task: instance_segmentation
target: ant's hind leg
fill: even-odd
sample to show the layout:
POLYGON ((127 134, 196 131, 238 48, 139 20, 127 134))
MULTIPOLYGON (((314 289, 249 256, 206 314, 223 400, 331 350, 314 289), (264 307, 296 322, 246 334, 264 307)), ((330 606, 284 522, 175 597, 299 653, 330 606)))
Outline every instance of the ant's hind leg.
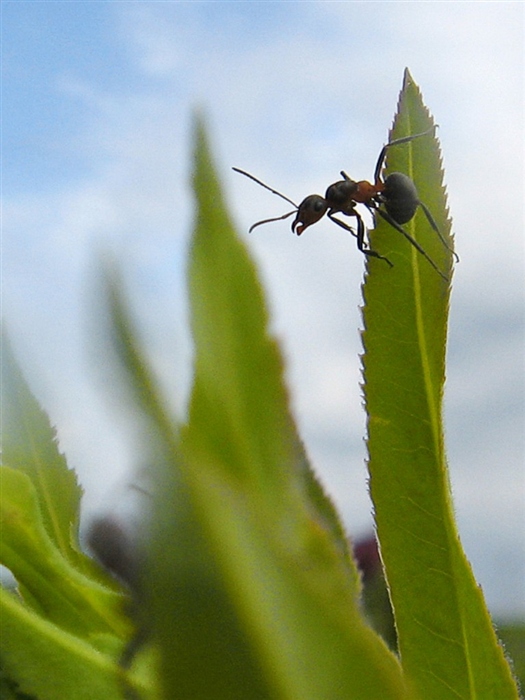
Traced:
POLYGON ((440 231, 431 213, 428 208, 423 202, 419 201, 418 203, 425 215, 432 229, 436 232, 444 246, 455 258, 457 263, 459 261, 459 257, 455 251, 451 248, 440 231))
POLYGON ((429 263, 442 278, 447 282, 449 282, 449 278, 443 273, 432 259, 414 238, 404 230, 402 226, 395 221, 387 212, 379 208, 378 207, 375 211, 394 228, 402 234, 411 244, 429 263))

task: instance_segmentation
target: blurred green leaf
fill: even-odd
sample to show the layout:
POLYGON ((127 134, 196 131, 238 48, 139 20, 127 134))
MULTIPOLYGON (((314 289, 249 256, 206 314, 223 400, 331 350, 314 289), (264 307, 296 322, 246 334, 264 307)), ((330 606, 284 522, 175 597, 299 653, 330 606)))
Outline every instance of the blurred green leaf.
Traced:
MULTIPOLYGON (((368 415, 368 442, 371 494, 374 502, 378 535, 395 614, 400 652, 406 672, 426 700, 451 698, 516 699, 517 691, 495 635, 482 596, 460 545, 452 510, 443 439, 442 411, 448 307, 450 287, 409 243, 390 226, 381 220, 372 235, 372 246, 395 263, 391 270, 380 260, 367 260, 367 275, 363 290, 365 398, 368 415)), ((430 135, 388 149, 388 171, 403 171, 415 181, 421 200, 427 204, 442 231, 448 238, 450 229, 442 180, 441 160, 437 143, 430 135)), ((426 131, 434 124, 417 89, 407 71, 391 139, 426 131)), ((420 211, 405 227, 443 271, 451 271, 452 258, 420 211)))
POLYGON ((0 602, 2 629, 1 653, 3 670, 7 677, 16 679, 20 692, 44 700, 122 700, 122 690, 114 660, 109 656, 100 652, 89 643, 45 620, 24 606, 14 595, 0 588, 0 602))
POLYGON ((81 491, 73 471, 68 469, 64 458, 57 450, 55 431, 31 394, 17 366, 5 335, 2 339, 2 465, 0 469, 0 562, 11 571, 17 582, 17 595, 1 590, 0 609, 2 632, 0 651, 3 673, 1 691, 21 698, 33 693, 41 700, 48 698, 75 699, 81 697, 120 697, 116 660, 133 628, 124 611, 125 595, 119 585, 79 549, 77 538, 81 491), (83 678, 86 682, 81 689, 77 685, 83 678))
POLYGON ((111 632, 122 635, 129 631, 129 626, 122 614, 123 596, 93 581, 73 567, 56 546, 45 528, 35 488, 26 473, 5 467, 0 467, 0 563, 9 568, 17 580, 25 601, 50 621, 79 636, 85 636, 97 632, 111 632))
POLYGON ((233 683, 240 697, 267 697, 265 691, 256 689, 266 685, 241 638, 236 617, 226 593, 222 573, 217 570, 207 537, 202 531, 200 520, 193 512, 191 497, 184 479, 178 427, 168 414, 148 361, 143 351, 124 299, 121 281, 113 269, 106 275, 106 298, 111 319, 113 343, 131 396, 145 420, 143 424, 147 437, 151 498, 151 513, 146 542, 143 575, 139 577, 139 618, 147 627, 160 655, 159 691, 164 698, 237 697, 224 694, 227 682, 233 683))
POLYGON ((283 363, 277 343, 268 333, 268 314, 255 267, 244 245, 235 233, 225 209, 205 140, 203 129, 198 128, 194 182, 198 203, 198 209, 190 255, 189 278, 192 328, 195 347, 195 379, 190 405, 189 427, 184 436, 185 444, 190 444, 196 458, 200 449, 205 460, 213 459, 215 465, 233 478, 255 498, 264 500, 265 507, 272 509, 276 524, 282 518, 288 531, 294 511, 296 519, 312 517, 336 539, 353 585, 353 596, 359 593, 358 577, 338 515, 319 483, 309 463, 288 407, 288 394, 283 381, 283 363), (306 503, 310 512, 303 511, 306 503))
MULTIPOLYGON (((171 500, 179 514, 186 508, 186 518, 179 517, 176 530, 167 531, 162 541, 162 561, 157 565, 164 570, 164 595, 158 606, 165 626, 162 631, 164 698, 180 697, 203 698, 298 698, 316 700, 320 698, 411 698, 406 689, 396 660, 361 619, 356 606, 346 607, 344 595, 328 597, 316 574, 296 552, 287 550, 275 529, 275 524, 266 510, 258 512, 235 486, 197 463, 188 477, 190 483, 183 503, 171 500), (170 554, 170 543, 175 544, 175 554, 170 554)), ((317 566, 325 565, 326 577, 334 576, 329 561, 323 560, 321 550, 317 566)), ((186 489, 179 483, 174 491, 180 496, 186 489)))
MULTIPOLYGON (((80 549, 78 542, 79 515, 82 490, 78 483, 74 470, 68 468, 65 458, 58 450, 56 432, 50 425, 48 417, 31 393, 14 358, 7 335, 2 328, 1 345, 1 382, 2 390, 0 396, 2 419, 2 463, 25 473, 34 484, 44 525, 49 536, 64 557, 72 564, 91 576, 100 576, 100 571, 80 549)), ((101 581, 108 581, 101 576, 101 581)))
POLYGON ((19 688, 18 684, 14 682, 7 676, 2 668, 0 668, 0 698, 3 700, 37 700, 34 696, 30 696, 22 692, 19 688))

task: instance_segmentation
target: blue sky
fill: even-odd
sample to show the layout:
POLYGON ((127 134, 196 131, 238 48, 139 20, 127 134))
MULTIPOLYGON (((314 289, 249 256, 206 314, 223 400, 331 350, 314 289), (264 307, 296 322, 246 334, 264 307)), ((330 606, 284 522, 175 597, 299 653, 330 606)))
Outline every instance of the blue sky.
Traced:
MULTIPOLYGON (((445 404, 448 450, 455 504, 463 542, 492 609, 499 616, 525 610, 524 286, 523 195, 524 11, 522 2, 26 2, 2 2, 2 63, 3 313, 25 373, 58 430, 61 445, 86 489, 86 517, 97 509, 114 508, 125 492, 136 453, 125 420, 118 415, 97 337, 94 273, 100 251, 111 251, 121 259, 155 364, 180 404, 189 384, 190 345, 185 304, 185 255, 193 208, 189 190, 191 114, 197 106, 205 111, 231 210, 243 233, 253 221, 285 213, 282 201, 231 171, 231 165, 245 168, 298 202, 309 192, 324 191, 343 168, 357 179, 370 178, 394 112, 404 68, 408 66, 439 126, 450 205, 460 262, 454 276, 445 404)), ((365 472, 364 423, 359 385, 361 256, 343 232, 325 220, 299 239, 291 235, 288 221, 272 224, 246 238, 260 269, 271 307, 274 329, 282 343, 296 417, 315 466, 339 505, 351 534, 360 535, 372 527, 365 472)))

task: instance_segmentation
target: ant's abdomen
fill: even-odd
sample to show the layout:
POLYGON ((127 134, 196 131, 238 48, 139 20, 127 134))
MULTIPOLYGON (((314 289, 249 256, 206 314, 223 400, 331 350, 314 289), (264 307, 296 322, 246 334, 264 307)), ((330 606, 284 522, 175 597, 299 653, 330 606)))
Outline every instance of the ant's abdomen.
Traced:
POLYGON ((389 175, 384 182, 384 188, 381 194, 382 199, 386 210, 395 221, 400 224, 405 224, 413 218, 419 204, 419 200, 417 190, 412 180, 406 174, 396 172, 389 175))

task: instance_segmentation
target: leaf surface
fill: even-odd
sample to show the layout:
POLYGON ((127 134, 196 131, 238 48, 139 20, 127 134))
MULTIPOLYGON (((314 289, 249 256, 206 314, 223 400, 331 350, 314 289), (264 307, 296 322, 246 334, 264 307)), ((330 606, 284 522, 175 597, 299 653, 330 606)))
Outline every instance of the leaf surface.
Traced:
MULTIPOLYGON (((395 264, 390 270, 382 260, 368 259, 364 288, 363 331, 365 393, 368 416, 368 444, 371 493, 375 507, 377 530, 394 610, 403 666, 425 700, 517 698, 517 691, 497 640, 482 596, 460 544, 453 513, 444 446, 442 415, 448 309, 450 287, 407 240, 382 220, 372 234, 372 246, 395 264)), ((420 199, 426 203, 444 236, 451 242, 438 144, 430 134, 388 150, 388 171, 404 172, 416 182, 420 199)), ((434 124, 415 85, 407 71, 391 139, 426 131, 434 124)), ((452 259, 420 209, 415 218, 404 226, 445 273, 451 275, 452 259)))
POLYGON ((6 676, 17 680, 20 691, 39 700, 122 700, 122 690, 114 660, 86 641, 66 632, 55 625, 36 615, 22 604, 13 594, 0 588, 0 603, 2 626, 2 666, 6 676))
POLYGON ((2 432, 2 463, 26 473, 34 484, 44 525, 49 536, 62 554, 75 566, 94 576, 100 575, 100 570, 83 554, 78 545, 78 535, 80 504, 82 490, 78 483, 74 470, 68 468, 65 458, 59 451, 55 429, 51 426, 49 419, 32 394, 16 362, 6 332, 2 330, 1 386, 2 432))
POLYGON ((122 595, 90 579, 71 565, 50 537, 44 524, 35 487, 25 472, 0 466, 0 563, 10 569, 17 581, 25 601, 48 620, 80 637, 99 632, 105 632, 123 635, 129 631, 129 625, 124 619, 120 610, 123 599, 122 595))

